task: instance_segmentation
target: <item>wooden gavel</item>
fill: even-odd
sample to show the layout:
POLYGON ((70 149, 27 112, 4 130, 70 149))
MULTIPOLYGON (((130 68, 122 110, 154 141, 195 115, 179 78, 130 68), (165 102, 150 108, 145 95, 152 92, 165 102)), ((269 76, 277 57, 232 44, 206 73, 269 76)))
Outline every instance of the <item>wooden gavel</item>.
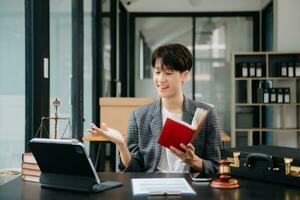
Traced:
POLYGON ((211 183, 210 186, 215 188, 226 189, 232 189, 237 188, 240 186, 238 180, 231 178, 230 173, 230 166, 231 161, 227 160, 220 160, 219 173, 218 172, 219 177, 218 179, 214 179, 211 183))

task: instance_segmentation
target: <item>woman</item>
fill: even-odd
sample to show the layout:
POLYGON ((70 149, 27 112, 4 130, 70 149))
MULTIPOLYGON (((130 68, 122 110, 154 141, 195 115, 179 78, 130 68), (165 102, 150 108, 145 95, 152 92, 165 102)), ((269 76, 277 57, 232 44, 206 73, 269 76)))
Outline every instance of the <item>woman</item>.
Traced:
POLYGON ((140 107, 131 114, 127 131, 127 138, 125 143, 121 133, 108 127, 105 123, 102 123, 100 129, 92 123, 89 132, 95 135, 100 134, 116 144, 119 150, 121 160, 120 169, 125 171, 136 172, 190 172, 198 172, 204 176, 213 176, 217 171, 221 145, 219 124, 216 113, 213 107, 202 102, 196 102, 186 98, 183 94, 182 87, 184 82, 188 80, 190 71, 192 66, 192 56, 189 50, 184 46, 180 44, 169 44, 157 48, 154 52, 152 56, 153 77, 154 85, 160 97, 160 99, 151 104, 140 107), (196 108, 202 108, 208 111, 207 117, 198 136, 194 142, 187 145, 181 144, 185 152, 180 151, 174 147, 166 148, 161 146, 157 142, 162 126, 167 117, 171 117, 182 120, 190 124, 192 120, 196 108))

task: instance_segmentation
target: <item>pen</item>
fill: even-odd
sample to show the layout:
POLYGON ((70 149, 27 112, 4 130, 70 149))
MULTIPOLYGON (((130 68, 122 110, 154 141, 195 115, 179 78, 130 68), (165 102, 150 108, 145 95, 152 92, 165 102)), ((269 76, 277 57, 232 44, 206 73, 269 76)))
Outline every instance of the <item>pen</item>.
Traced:
POLYGON ((150 197, 151 196, 164 195, 180 195, 183 193, 180 191, 156 191, 152 192, 149 192, 150 197))

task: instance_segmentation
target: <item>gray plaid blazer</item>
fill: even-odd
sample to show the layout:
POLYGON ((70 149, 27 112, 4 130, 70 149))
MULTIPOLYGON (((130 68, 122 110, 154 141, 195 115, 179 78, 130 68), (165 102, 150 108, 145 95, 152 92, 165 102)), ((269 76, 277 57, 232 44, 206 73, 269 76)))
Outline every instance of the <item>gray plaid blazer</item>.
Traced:
MULTIPOLYGON (((127 132, 127 138, 126 142, 132 157, 128 167, 126 169, 121 161, 119 167, 121 171, 132 172, 155 172, 160 159, 162 146, 157 143, 162 126, 161 101, 158 100, 150 104, 141 107, 133 111, 130 117, 127 132)), ((218 169, 218 162, 220 159, 220 151, 221 147, 220 130, 216 112, 212 106, 202 102, 197 102, 184 98, 184 103, 182 119, 191 125, 195 110, 199 107, 209 111, 208 116, 197 138, 193 143, 196 155, 203 159, 204 170, 200 173, 205 176, 211 176, 215 175, 218 169)))

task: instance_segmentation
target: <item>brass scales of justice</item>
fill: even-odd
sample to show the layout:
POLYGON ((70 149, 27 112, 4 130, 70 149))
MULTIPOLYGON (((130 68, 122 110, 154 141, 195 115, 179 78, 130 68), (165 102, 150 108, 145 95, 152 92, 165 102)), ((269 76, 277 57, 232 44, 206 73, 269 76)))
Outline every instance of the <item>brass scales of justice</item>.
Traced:
POLYGON ((60 105, 60 101, 56 98, 54 102, 53 103, 54 108, 55 106, 55 110, 54 117, 42 117, 41 119, 41 123, 35 135, 35 137, 39 135, 41 138, 42 136, 42 131, 44 131, 50 139, 50 135, 44 125, 44 120, 49 120, 50 123, 50 120, 54 120, 54 139, 57 139, 57 134, 58 120, 66 120, 67 122, 66 128, 64 130, 60 139, 70 139, 68 138, 64 138, 64 136, 66 132, 67 128, 69 131, 69 137, 71 136, 70 133, 70 129, 71 127, 70 122, 70 118, 66 117, 58 117, 58 108, 60 105))

